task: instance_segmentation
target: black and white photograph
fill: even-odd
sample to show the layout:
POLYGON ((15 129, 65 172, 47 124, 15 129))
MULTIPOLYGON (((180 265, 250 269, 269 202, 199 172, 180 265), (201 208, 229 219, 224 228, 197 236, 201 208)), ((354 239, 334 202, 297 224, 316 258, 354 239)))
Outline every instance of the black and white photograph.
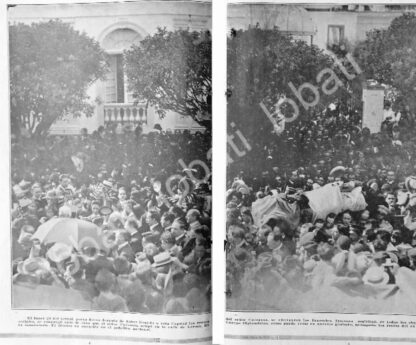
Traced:
POLYGON ((228 3, 227 54, 227 134, 226 249, 226 295, 227 311, 302 313, 314 312, 364 314, 416 314, 416 80, 416 6, 409 4, 288 4, 255 1, 228 3))
POLYGON ((211 1, 134 1, 130 2, 96 2, 53 4, 20 4, 8 6, 11 168, 10 175, 11 223, 12 309, 75 310, 160 314, 194 314, 209 313, 211 309, 211 212, 212 208, 211 141, 211 1))

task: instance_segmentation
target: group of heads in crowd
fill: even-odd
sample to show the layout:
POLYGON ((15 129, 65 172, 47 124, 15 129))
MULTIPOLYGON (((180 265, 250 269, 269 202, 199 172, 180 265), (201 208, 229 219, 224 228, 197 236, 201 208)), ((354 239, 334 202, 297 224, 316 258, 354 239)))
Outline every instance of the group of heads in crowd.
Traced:
POLYGON ((336 166, 344 166, 348 168, 349 178, 364 181, 369 180, 377 174, 386 174, 390 169, 395 174, 395 178, 402 180, 407 176, 414 174, 416 166, 414 159, 416 151, 416 140, 414 133, 416 126, 416 115, 406 109, 402 109, 399 117, 388 117, 383 121, 380 131, 372 132, 367 128, 362 128, 362 116, 359 111, 346 109, 342 103, 318 113, 311 112, 310 116, 302 115, 293 122, 286 124, 284 131, 278 135, 272 132, 272 125, 260 116, 258 127, 241 129, 243 135, 250 145, 250 150, 245 150, 244 156, 237 160, 229 146, 229 155, 235 161, 227 167, 228 181, 230 186, 235 176, 239 176, 256 191, 268 185, 272 187, 280 187, 293 173, 310 184, 317 183, 321 184, 328 179, 329 172, 336 166))
POLYGON ((95 310, 128 311, 148 313, 173 313, 204 312, 210 309, 211 253, 211 182, 205 171, 184 168, 180 161, 188 163, 196 159, 209 163, 210 134, 198 132, 193 134, 188 131, 174 133, 157 130, 145 135, 139 130, 122 129, 108 126, 90 134, 84 129, 79 136, 35 138, 16 137, 12 143, 12 245, 14 285, 31 284, 37 286, 47 285, 79 291, 95 310), (86 222, 99 230, 99 245, 84 242, 80 245, 73 245, 66 239, 59 241, 39 240, 38 230, 52 225, 50 231, 66 231, 69 222, 76 221, 81 234, 86 222))
POLYGON ((355 285, 376 282, 395 285, 397 270, 402 267, 416 271, 416 184, 414 158, 416 151, 416 117, 408 111, 403 111, 400 116, 385 119, 379 133, 372 133, 366 128, 360 129, 360 117, 357 112, 344 113, 337 106, 309 119, 302 119, 297 123, 289 124, 281 135, 256 136, 247 155, 231 164, 228 177, 227 210, 227 280, 228 290, 233 298, 228 303, 240 304, 250 299, 247 287, 251 281, 272 279, 276 274, 294 289, 305 291, 329 282, 355 285), (304 192, 315 191, 329 183, 337 183, 343 188, 360 186, 367 207, 359 211, 344 210, 338 213, 329 213, 323 219, 316 217, 304 192), (291 204, 298 204, 300 211, 297 224, 284 215, 268 219, 264 222, 254 222, 252 214, 253 203, 275 193, 291 204), (234 181, 244 181, 243 185, 234 181))

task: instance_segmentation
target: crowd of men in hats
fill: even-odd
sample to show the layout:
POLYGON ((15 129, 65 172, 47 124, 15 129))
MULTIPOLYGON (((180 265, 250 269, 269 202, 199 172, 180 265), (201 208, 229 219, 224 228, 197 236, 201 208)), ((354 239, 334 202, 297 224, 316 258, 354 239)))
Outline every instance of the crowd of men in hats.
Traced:
POLYGON ((416 116, 405 109, 397 117, 386 116, 379 133, 372 133, 366 128, 360 129, 360 117, 357 112, 345 112, 338 106, 289 125, 281 135, 259 133, 256 141, 250 142, 252 149, 246 156, 230 165, 228 179, 227 206, 227 278, 228 308, 234 310, 260 310, 357 312, 414 313, 416 305, 416 179, 416 116))
POLYGON ((179 160, 188 164, 195 159, 209 163, 210 133, 164 132, 159 129, 144 135, 139 127, 135 130, 106 126, 89 135, 85 129, 77 136, 34 138, 12 138, 12 241, 14 304, 23 308, 28 305, 43 306, 54 308, 62 296, 72 296, 62 303, 68 308, 83 308, 98 310, 149 313, 196 313, 209 311, 211 300, 211 179, 196 168, 191 170, 183 167, 179 160), (53 241, 39 240, 38 232, 52 222, 61 220, 62 232, 67 220, 85 221, 97 227, 106 241, 106 247, 90 245, 71 245, 66 241, 53 241), (41 291, 50 291, 52 287, 54 296, 44 296, 41 291))

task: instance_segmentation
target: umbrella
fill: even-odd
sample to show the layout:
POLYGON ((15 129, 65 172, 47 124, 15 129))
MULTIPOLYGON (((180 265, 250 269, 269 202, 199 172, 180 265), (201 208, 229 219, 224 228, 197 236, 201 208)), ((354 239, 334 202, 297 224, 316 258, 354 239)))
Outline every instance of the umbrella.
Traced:
POLYGON ((95 224, 87 221, 73 218, 53 218, 41 225, 34 234, 33 238, 39 239, 43 244, 53 243, 57 242, 67 244, 77 249, 84 247, 90 247, 106 249, 106 248, 102 230, 95 224))
POLYGON ((410 176, 405 179, 405 186, 408 192, 413 193, 416 189, 416 177, 414 176, 410 176))
POLYGON ((344 175, 346 171, 346 168, 342 166, 337 166, 331 170, 329 174, 330 176, 339 177, 344 175))

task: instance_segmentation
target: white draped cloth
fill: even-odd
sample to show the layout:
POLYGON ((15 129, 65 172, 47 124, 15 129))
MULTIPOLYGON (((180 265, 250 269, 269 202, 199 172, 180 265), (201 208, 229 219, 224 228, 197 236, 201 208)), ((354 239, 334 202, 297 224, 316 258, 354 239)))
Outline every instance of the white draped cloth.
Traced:
POLYGON ((326 219, 325 218, 328 214, 333 213, 337 214, 347 210, 356 211, 364 210, 367 206, 367 204, 363 195, 361 187, 356 187, 350 192, 341 192, 342 181, 338 183, 333 183, 327 184, 320 188, 311 191, 305 192, 305 196, 309 199, 309 205, 315 214, 316 218, 326 219))

